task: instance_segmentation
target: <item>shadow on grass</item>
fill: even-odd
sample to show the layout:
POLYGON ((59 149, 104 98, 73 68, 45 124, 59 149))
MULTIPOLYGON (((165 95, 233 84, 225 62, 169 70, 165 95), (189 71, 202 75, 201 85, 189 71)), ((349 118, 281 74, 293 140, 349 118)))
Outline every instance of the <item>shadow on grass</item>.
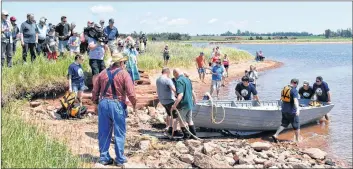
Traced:
POLYGON ((80 154, 79 156, 82 160, 82 161, 90 163, 97 163, 99 161, 99 157, 91 155, 92 154, 80 154))

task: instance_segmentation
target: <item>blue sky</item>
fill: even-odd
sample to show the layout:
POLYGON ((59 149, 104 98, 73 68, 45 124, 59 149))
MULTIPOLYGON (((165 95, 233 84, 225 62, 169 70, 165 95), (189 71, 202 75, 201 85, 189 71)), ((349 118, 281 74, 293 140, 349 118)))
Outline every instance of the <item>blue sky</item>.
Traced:
POLYGON ((36 21, 43 16, 49 19, 47 22, 56 24, 60 22, 60 18, 63 14, 68 17, 68 22, 75 22, 79 32, 86 24, 89 19, 97 23, 101 19, 105 20, 107 24, 109 18, 115 18, 115 24, 121 33, 127 33, 135 31, 152 32, 176 32, 189 33, 194 35, 207 33, 218 34, 223 33, 227 31, 236 32, 237 29, 258 32, 293 31, 307 31, 315 34, 322 33, 328 28, 335 30, 342 28, 352 28, 352 2, 91 2, 28 2, 7 2, 2 2, 2 9, 8 11, 11 16, 16 16, 18 23, 22 23, 26 18, 26 13, 34 13, 36 21))

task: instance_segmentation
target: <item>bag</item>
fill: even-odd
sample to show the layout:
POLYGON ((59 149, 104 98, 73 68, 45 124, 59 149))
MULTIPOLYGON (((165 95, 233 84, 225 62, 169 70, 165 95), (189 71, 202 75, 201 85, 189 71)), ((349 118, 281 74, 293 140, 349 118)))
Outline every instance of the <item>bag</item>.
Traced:
POLYGON ((77 95, 73 92, 66 92, 64 96, 60 100, 60 102, 62 106, 57 112, 59 114, 60 114, 62 119, 76 118, 80 118, 87 112, 87 108, 84 106, 80 106, 79 104, 75 104, 76 96, 77 95))
POLYGON ((292 88, 290 85, 288 85, 284 87, 281 93, 281 100, 284 102, 290 103, 291 97, 290 92, 292 88))

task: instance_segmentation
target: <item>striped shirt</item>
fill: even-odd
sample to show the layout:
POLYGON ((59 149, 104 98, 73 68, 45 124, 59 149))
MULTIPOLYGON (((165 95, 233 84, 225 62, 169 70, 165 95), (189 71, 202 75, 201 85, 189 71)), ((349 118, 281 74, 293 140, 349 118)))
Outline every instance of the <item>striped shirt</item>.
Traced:
MULTIPOLYGON (((136 97, 135 92, 134 85, 131 78, 129 74, 126 70, 122 70, 114 77, 113 82, 114 84, 116 89, 116 93, 119 101, 126 102, 126 96, 128 97, 130 102, 134 105, 136 104, 136 97)), ((99 74, 94 83, 92 93, 92 100, 96 100, 102 95, 103 95, 104 90, 109 80, 107 72, 107 70, 104 70, 99 74)), ((106 98, 113 99, 112 91, 110 85, 109 87, 106 94, 106 98)), ((117 69, 118 68, 115 68, 111 70, 112 75, 117 69)))

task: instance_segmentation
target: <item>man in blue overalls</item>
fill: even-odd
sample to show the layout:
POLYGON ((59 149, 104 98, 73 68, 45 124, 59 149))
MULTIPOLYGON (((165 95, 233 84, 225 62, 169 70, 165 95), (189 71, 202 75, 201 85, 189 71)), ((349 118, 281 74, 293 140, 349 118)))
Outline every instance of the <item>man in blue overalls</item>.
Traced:
POLYGON ((113 164, 114 161, 109 154, 109 150, 110 142, 112 137, 112 133, 114 130, 114 138, 113 138, 115 145, 116 160, 115 161, 117 166, 124 166, 128 159, 124 155, 124 149, 126 129, 126 123, 125 119, 127 116, 126 103, 126 95, 132 104, 135 112, 136 101, 136 97, 133 84, 131 78, 129 74, 126 70, 126 65, 127 58, 115 58, 111 67, 101 72, 98 76, 96 81, 95 81, 92 93, 92 100, 98 102, 99 99, 98 110, 98 140, 99 144, 100 158, 99 163, 104 165, 108 165, 113 164))

